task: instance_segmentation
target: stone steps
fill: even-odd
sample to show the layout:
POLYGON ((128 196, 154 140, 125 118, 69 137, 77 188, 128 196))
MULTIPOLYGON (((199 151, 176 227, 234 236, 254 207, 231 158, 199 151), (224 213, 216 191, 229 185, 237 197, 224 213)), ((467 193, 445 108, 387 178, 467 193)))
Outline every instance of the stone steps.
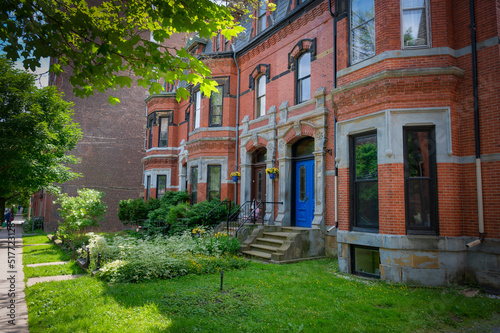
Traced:
POLYGON ((250 258, 253 258, 262 261, 267 261, 271 260, 271 254, 269 253, 253 250, 249 250, 251 251, 242 251, 242 253, 248 256, 250 256, 250 258))
POLYGON ((254 230, 245 240, 242 245, 241 251, 245 256, 255 260, 274 263, 288 263, 317 258, 324 257, 324 241, 319 228, 284 227, 264 225, 254 230))

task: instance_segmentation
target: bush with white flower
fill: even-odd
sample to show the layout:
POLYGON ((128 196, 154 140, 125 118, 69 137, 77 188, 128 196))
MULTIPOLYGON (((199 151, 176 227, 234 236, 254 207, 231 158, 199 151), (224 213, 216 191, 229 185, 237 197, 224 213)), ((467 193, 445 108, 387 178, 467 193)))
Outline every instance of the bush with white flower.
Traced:
POLYGON ((102 257, 103 267, 96 275, 105 280, 115 282, 137 282, 158 279, 166 279, 189 274, 199 274, 212 273, 222 270, 233 269, 246 266, 247 262, 242 258, 235 256, 239 249, 240 243, 236 238, 224 236, 220 234, 214 234, 200 225, 192 230, 187 230, 179 235, 166 238, 160 237, 145 239, 118 236, 110 240, 101 235, 91 234, 89 248, 94 258, 100 250, 102 257), (193 237, 193 230, 200 237, 193 237))

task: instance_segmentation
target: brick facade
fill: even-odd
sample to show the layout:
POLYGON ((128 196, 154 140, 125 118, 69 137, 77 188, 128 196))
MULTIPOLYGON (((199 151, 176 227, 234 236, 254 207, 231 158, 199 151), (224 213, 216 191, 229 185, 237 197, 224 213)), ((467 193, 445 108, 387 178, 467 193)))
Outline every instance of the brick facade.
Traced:
MULTIPOLYGON (((254 22, 249 20, 247 36, 230 42, 235 47, 237 65, 231 51, 214 52, 214 40, 195 39, 189 48, 204 58, 220 85, 224 86, 222 121, 219 127, 209 125, 210 98, 201 98, 200 126, 194 129, 195 100, 176 102, 173 93, 164 93, 146 98, 148 114, 173 109, 173 122, 169 127, 168 148, 147 148, 144 164, 144 177, 163 173, 171 175, 167 189, 191 190, 190 172, 198 167, 198 202, 207 199, 208 165, 221 166, 221 199, 232 198, 237 190, 239 203, 254 199, 254 158, 263 149, 267 150, 265 167, 276 167, 281 171, 276 181, 265 180, 267 200, 283 203, 266 207, 266 223, 290 226, 296 225, 298 192, 296 162, 304 158, 297 155, 303 138, 314 138, 314 148, 308 159, 314 161, 313 217, 309 227, 322 229, 328 238, 329 254, 338 253, 340 270, 356 273, 354 249, 358 247, 376 251, 381 263, 374 274, 391 281, 443 284, 470 279, 498 289, 500 271, 485 262, 487 256, 498 258, 500 254, 499 191, 498 171, 500 167, 499 32, 500 13, 494 0, 475 0, 481 161, 485 240, 482 244, 469 249, 464 245, 479 237, 476 191, 476 173, 470 18, 468 2, 426 0, 428 39, 421 47, 403 47, 401 0, 374 1, 374 54, 361 61, 351 64, 350 15, 341 15, 337 22, 337 49, 333 50, 333 20, 326 1, 310 1, 298 5, 276 0, 277 10, 268 14, 267 29, 256 35, 254 22), (436 157, 436 191, 434 229, 423 232, 409 229, 410 217, 405 171, 404 130, 421 127, 430 128, 435 137, 430 150, 436 157), (357 195, 353 188, 351 138, 366 132, 377 133, 378 229, 358 231, 353 225, 353 198, 357 195), (297 104, 298 60, 307 52, 311 55, 308 98, 297 104), (257 78, 266 74, 265 97, 266 115, 257 114, 257 78), (338 168, 338 221, 335 221, 335 164, 338 168), (240 170, 242 177, 236 185, 230 178, 230 172, 240 170), (334 89, 333 69, 336 56, 337 85, 334 89), (467 264, 467 257, 480 261, 473 266, 467 264)), ((157 142, 159 127, 153 126, 153 142, 157 142)), ((190 87, 193 97, 197 87, 190 87)))

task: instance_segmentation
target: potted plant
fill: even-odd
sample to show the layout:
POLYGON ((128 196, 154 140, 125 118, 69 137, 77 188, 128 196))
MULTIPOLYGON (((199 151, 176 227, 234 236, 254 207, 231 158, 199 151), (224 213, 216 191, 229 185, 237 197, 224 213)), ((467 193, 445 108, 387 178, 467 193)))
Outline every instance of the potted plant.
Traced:
POLYGON ((270 168, 267 168, 266 171, 267 175, 268 174, 270 179, 275 179, 276 175, 280 173, 279 172, 278 168, 274 167, 270 168))
POLYGON ((240 172, 236 171, 234 173, 233 171, 230 175, 232 178, 233 182, 237 182, 241 175, 240 172))

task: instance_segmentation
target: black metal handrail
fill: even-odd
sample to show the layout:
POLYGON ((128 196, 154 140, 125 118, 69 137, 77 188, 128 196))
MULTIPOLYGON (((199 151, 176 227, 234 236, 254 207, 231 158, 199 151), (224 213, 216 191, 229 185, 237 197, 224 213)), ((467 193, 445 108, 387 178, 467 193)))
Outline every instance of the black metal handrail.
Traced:
POLYGON ((231 204, 231 200, 227 198, 222 201, 221 201, 213 208, 207 213, 205 215, 205 219, 206 219, 223 204, 228 204, 228 213, 230 210, 231 204))
MULTIPOLYGON (((235 232, 235 237, 237 237, 239 231, 244 227, 247 222, 251 221, 255 224, 256 220, 257 221, 261 214, 265 214, 265 204, 283 204, 283 202, 270 202, 262 201, 257 204, 256 205, 254 200, 253 202, 254 204, 253 208, 248 215, 244 219, 240 224, 236 231, 235 232)), ((264 225, 264 218, 262 218, 262 225, 264 225)))

